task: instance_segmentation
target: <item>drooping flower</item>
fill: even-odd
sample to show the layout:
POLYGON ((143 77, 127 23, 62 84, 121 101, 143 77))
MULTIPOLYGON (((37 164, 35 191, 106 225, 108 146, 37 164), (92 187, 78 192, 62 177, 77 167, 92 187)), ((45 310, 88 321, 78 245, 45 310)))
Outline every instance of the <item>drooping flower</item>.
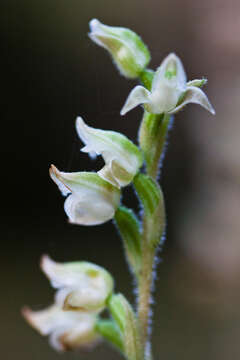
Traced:
POLYGON ((22 312, 24 317, 31 326, 37 330, 40 334, 45 336, 49 335, 49 342, 54 349, 58 351, 62 351, 75 349, 92 346, 96 343, 99 338, 95 330, 95 325, 98 317, 94 314, 71 311, 64 311, 57 301, 53 305, 43 310, 37 311, 33 311, 27 307, 24 308, 22 312))
POLYGON ((173 114, 179 111, 188 103, 195 103, 200 105, 215 115, 215 112, 206 95, 199 87, 204 84, 204 80, 194 80, 188 83, 187 84, 186 75, 181 60, 174 54, 172 53, 165 58, 160 66, 154 74, 151 91, 142 86, 136 86, 130 93, 121 111, 122 116, 132 109, 141 104, 143 104, 145 108, 149 113, 158 114, 166 113, 173 114))
POLYGON ((135 145, 125 136, 117 132, 97 129, 87 126, 81 117, 78 117, 76 121, 76 128, 79 136, 86 146, 81 149, 81 151, 89 153, 90 156, 94 154, 98 155, 101 154, 105 162, 105 166, 98 172, 99 176, 113 185, 118 187, 122 187, 127 185, 131 182, 141 166, 143 162, 143 157, 141 152, 136 145, 135 145))
POLYGON ((101 178, 98 174, 90 172, 74 172, 72 173, 60 172, 53 164, 50 169, 50 176, 57 185, 64 196, 70 194, 65 201, 64 208, 70 222, 73 223, 83 225, 96 225, 101 224, 113 218, 115 212, 120 202, 120 193, 119 189, 101 178))
POLYGON ((128 78, 137 78, 139 75, 145 68, 148 64, 150 60, 150 54, 146 46, 138 35, 134 32, 126 28, 120 27, 115 27, 107 26, 101 23, 96 19, 94 19, 89 22, 90 27, 90 31, 89 35, 92 40, 97 44, 104 48, 109 52, 121 74, 128 78))
POLYGON ((41 268, 50 280, 52 286, 58 290, 56 297, 58 303, 66 310, 76 310, 83 313, 98 313, 105 308, 107 299, 112 293, 114 284, 112 277, 106 270, 99 266, 88 262, 81 262, 59 263, 55 262, 46 255, 42 257, 41 268))

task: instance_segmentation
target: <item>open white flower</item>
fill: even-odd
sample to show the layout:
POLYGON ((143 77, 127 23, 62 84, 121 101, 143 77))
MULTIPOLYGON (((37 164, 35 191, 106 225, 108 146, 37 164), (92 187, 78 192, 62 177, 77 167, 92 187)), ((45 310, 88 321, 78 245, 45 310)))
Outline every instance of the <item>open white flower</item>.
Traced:
POLYGON ((138 147, 131 142, 127 137, 117 132, 97 129, 87 126, 81 117, 78 117, 76 121, 76 128, 79 136, 86 146, 81 149, 81 151, 89 153, 91 155, 97 155, 101 154, 105 162, 105 166, 98 172, 99 176, 113 185, 118 187, 122 187, 127 185, 131 182, 141 166, 143 162, 142 154, 138 147))
POLYGON ((67 198, 64 205, 65 212, 68 216, 71 223, 83 225, 94 225, 101 224, 113 218, 120 201, 120 190, 101 178, 98 174, 90 172, 74 172, 72 173, 60 172, 53 164, 50 169, 50 175, 53 180, 58 186, 63 195, 66 196, 70 194, 67 198))
POLYGON ((121 111, 121 115, 123 115, 140 104, 144 104, 145 109, 149 112, 155 114, 160 114, 164 113, 173 114, 177 112, 189 103, 195 103, 202 106, 213 114, 216 114, 206 95, 198 86, 201 85, 201 80, 194 80, 188 83, 187 84, 186 75, 181 60, 174 54, 172 53, 166 57, 154 75, 151 91, 142 86, 136 86, 130 93, 121 111))
POLYGON ((96 343, 99 338, 95 330, 95 325, 97 320, 97 316, 93 314, 84 313, 72 311, 64 311, 57 301, 52 306, 40 311, 33 311, 27 307, 24 308, 22 312, 24 317, 30 325, 38 331, 43 336, 49 335, 49 342, 54 349, 58 351, 62 351, 92 346, 96 343))
POLYGON ((41 267, 43 271, 47 276, 51 282, 52 286, 58 290, 56 297, 58 303, 66 310, 77 310, 78 312, 93 313, 98 313, 105 308, 107 299, 112 293, 114 284, 112 277, 106 270, 99 266, 88 262, 81 262, 59 263, 55 262, 46 255, 42 257, 41 263, 41 267))
POLYGON ((104 48, 109 52, 117 66, 121 74, 129 78, 134 78, 138 77, 141 72, 145 69, 150 60, 150 54, 146 46, 142 41, 140 37, 134 32, 126 28, 120 27, 113 27, 107 26, 103 24, 96 19, 94 19, 89 22, 90 27, 90 31, 89 35, 92 40, 97 44, 104 48))

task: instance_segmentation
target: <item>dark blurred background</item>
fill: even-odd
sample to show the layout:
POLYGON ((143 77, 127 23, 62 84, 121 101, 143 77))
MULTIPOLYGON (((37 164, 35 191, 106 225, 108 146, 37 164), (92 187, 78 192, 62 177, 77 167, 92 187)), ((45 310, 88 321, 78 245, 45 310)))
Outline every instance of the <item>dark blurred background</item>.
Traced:
MULTIPOLYGON (((116 290, 125 293, 133 302, 132 283, 122 253, 121 243, 111 223, 95 227, 79 227, 68 224, 63 209, 63 199, 48 175, 48 166, 53 163, 62 170, 69 171, 99 169, 102 165, 101 159, 92 163, 85 154, 79 152, 81 145, 74 128, 75 117, 80 114, 92 126, 119 131, 136 140, 142 110, 138 108, 121 118, 119 112, 130 90, 136 84, 120 77, 106 52, 91 42, 87 35, 89 20, 94 17, 107 24, 129 27, 139 33, 148 45, 152 54, 151 67, 155 68, 170 51, 176 52, 182 59, 190 79, 206 76, 210 82, 205 89, 217 113, 214 118, 200 107, 190 105, 178 115, 172 131, 161 180, 165 194, 168 220, 167 241, 161 255, 162 261, 158 269, 155 293, 153 331, 153 347, 156 359, 173 360, 223 360, 240 358, 240 144, 239 102, 240 98, 240 2, 236 0, 204 0, 200 1, 182 0, 140 1, 54 0, 30 1, 2 0, 0 13, 1 25, 1 74, 2 177, 1 256, 0 269, 2 287, 0 301, 1 317, 0 326, 1 358, 8 360, 57 360, 60 356, 49 347, 46 340, 33 331, 21 318, 20 308, 27 303, 35 309, 43 308, 52 301, 53 291, 39 269, 39 258, 44 252, 49 254, 57 261, 67 261, 85 259, 99 264, 111 271, 116 280, 116 290)), ((93 352, 80 354, 70 353, 62 355, 61 359, 120 359, 119 355, 103 343, 93 352)), ((125 203, 137 207, 134 196, 130 189, 125 191, 125 203)))

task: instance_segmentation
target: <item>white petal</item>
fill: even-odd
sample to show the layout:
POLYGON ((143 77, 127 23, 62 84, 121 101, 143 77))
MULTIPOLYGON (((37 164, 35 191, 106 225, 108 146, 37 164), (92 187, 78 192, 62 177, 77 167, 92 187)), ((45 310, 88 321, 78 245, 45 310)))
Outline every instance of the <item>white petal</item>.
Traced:
POLYGON ((169 87, 169 82, 164 80, 163 80, 156 90, 152 93, 151 100, 150 104, 145 104, 145 107, 148 112, 155 114, 160 114, 168 112, 175 108, 178 101, 180 94, 181 96, 181 91, 172 87, 171 84, 169 87))
POLYGON ((165 58, 157 70, 154 76, 152 86, 152 92, 153 92, 158 89, 159 85, 163 82, 161 81, 167 81, 171 87, 174 87, 182 91, 186 88, 186 76, 184 68, 180 58, 173 53, 171 53, 165 58), (166 72, 171 70, 172 69, 176 71, 176 76, 171 77, 168 81, 168 78, 166 72))
POLYGON ((193 103, 198 104, 205 108, 207 110, 212 114, 214 115, 215 113, 215 111, 204 92, 199 88, 195 87, 188 87, 184 98, 183 102, 172 111, 170 113, 174 114, 175 113, 182 109, 186 104, 193 103))
POLYGON ((53 261, 48 255, 43 255, 41 259, 40 266, 42 270, 47 276, 50 280, 53 287, 56 288, 60 288, 65 286, 70 287, 76 286, 81 278, 81 272, 77 272, 68 267, 64 264, 53 261))
POLYGON ((50 334, 53 330, 53 329, 57 327, 60 322, 61 324, 62 320, 61 311, 59 307, 55 305, 53 305, 43 310, 37 311, 33 311, 27 307, 22 310, 22 313, 24 317, 32 327, 39 331, 41 335, 46 335, 50 334))
MULTIPOLYGON (((70 292, 77 287, 85 287, 90 284, 96 289, 103 287, 105 283, 112 286, 112 282, 110 274, 102 268, 94 264, 87 262, 82 261, 62 263, 58 263, 53 260, 47 255, 42 255, 40 266, 42 270, 54 285, 55 288, 70 288, 70 292)), ((55 302, 58 303, 59 297, 58 292, 56 297, 55 302)))
POLYGON ((70 348, 74 348, 89 344, 90 343, 95 342, 97 336, 95 332, 96 315, 70 311, 63 311, 56 303, 48 308, 40 311, 33 311, 28 308, 24 308, 22 312, 24 317, 30 325, 43 335, 50 335, 49 339, 52 346, 54 348, 58 351, 63 351, 70 348))
POLYGON ((142 164, 143 161, 141 152, 127 137, 119 133, 112 131, 108 131, 99 129, 95 129, 85 124, 82 118, 78 117, 76 123, 76 128, 79 136, 86 146, 81 151, 88 152, 94 151, 98 154, 102 155, 106 165, 98 173, 99 176, 110 183, 115 186, 125 186, 129 184, 142 164), (129 175, 124 184, 121 180, 121 172, 112 172, 112 163, 116 167, 123 170, 122 172, 124 176, 124 171, 129 175), (118 174, 120 177, 118 180, 118 174))
POLYGON ((148 103, 150 100, 150 93, 147 89, 142 86, 136 86, 130 93, 120 113, 121 115, 125 115, 127 112, 131 110, 137 106, 141 104, 148 103))
POLYGON ((66 185, 59 180, 58 176, 59 172, 55 166, 53 165, 51 165, 49 172, 52 179, 56 184, 61 192, 63 196, 67 196, 71 191, 66 185))

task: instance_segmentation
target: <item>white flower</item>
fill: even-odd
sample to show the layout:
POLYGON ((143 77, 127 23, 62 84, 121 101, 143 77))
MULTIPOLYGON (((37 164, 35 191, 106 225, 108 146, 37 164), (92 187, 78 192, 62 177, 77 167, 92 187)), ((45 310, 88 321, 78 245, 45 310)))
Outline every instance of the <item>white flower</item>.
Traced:
POLYGON ((98 313, 105 308, 107 299, 113 291, 113 280, 110 274, 104 269, 94 264, 87 262, 56 263, 46 255, 42 257, 41 266, 42 270, 47 276, 51 282, 52 286, 58 290, 56 297, 58 303, 66 310, 76 310, 79 312, 98 313))
POLYGON ((144 104, 145 109, 149 112, 155 114, 159 114, 164 113, 173 114, 180 110, 188 103, 195 103, 202 106, 213 114, 215 114, 215 112, 207 97, 201 89, 197 86, 201 85, 201 80, 197 80, 187 83, 186 76, 181 60, 173 53, 166 57, 154 75, 151 91, 148 91, 144 86, 136 86, 130 93, 121 111, 121 116, 140 104, 144 104))
POLYGON ((113 58, 113 59, 121 74, 129 78, 134 78, 138 77, 141 72, 145 69, 150 60, 150 55, 148 50, 146 46, 138 35, 132 31, 126 28, 118 27, 113 27, 107 26, 101 23, 96 19, 94 19, 89 22, 91 32, 89 34, 90 37, 94 42, 107 50, 113 58))
POLYGON ((142 154, 136 145, 135 145, 125 136, 117 132, 100 130, 101 129, 95 129, 86 125, 81 117, 78 117, 76 121, 76 128, 80 138, 86 146, 80 150, 88 153, 92 156, 101 154, 106 164, 98 173, 99 176, 113 185, 118 187, 122 187, 127 185, 131 182, 141 166, 143 162, 142 154))
POLYGON ((96 316, 97 315, 72 311, 64 311, 56 301, 52 306, 40 311, 33 311, 25 306, 22 312, 24 317, 30 325, 38 331, 43 336, 49 335, 49 341, 52 347, 58 351, 69 350, 84 347, 88 347, 94 345, 98 339, 98 336, 95 331, 95 326, 97 318, 96 316))
POLYGON ((90 172, 74 172, 72 173, 60 172, 53 164, 50 169, 50 176, 57 185, 64 196, 70 194, 65 201, 64 208, 70 222, 72 223, 84 225, 94 225, 101 224, 113 218, 120 201, 120 190, 101 178, 98 174, 90 172))

